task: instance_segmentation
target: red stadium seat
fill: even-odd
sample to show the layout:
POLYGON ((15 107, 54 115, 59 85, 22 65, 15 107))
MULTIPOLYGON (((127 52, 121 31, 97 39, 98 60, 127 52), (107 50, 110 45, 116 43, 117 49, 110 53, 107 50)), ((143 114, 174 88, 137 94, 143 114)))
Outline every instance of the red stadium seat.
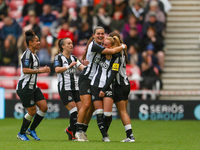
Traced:
POLYGON ((43 94, 45 98, 46 99, 50 98, 49 97, 48 93, 43 93, 43 94))
POLYGON ((5 100, 9 100, 13 99, 13 93, 5 93, 5 100))
POLYGON ((0 76, 15 76, 16 74, 16 68, 13 66, 1 66, 0 69, 0 76))
POLYGON ((1 80, 0 83, 0 87, 2 87, 6 89, 15 89, 16 88, 16 84, 15 80, 4 79, 6 80, 1 80))
POLYGON ((63 0, 63 5, 65 5, 69 8, 72 8, 70 7, 75 8, 77 7, 76 1, 74 0, 63 0))
POLYGON ((132 69, 131 71, 132 67, 131 65, 126 65, 126 74, 127 76, 131 76, 132 74, 132 69))
POLYGON ((80 59, 81 59, 85 51, 86 46, 82 45, 84 46, 80 45, 77 45, 74 47, 73 54, 74 55, 80 59))
POLYGON ((49 89, 49 81, 47 80, 38 80, 37 82, 37 86, 42 89, 49 89))
POLYGON ((21 76, 21 67, 18 67, 16 71, 16 75, 19 76, 21 76))
POLYGON ((139 90, 140 88, 140 87, 137 81, 133 80, 130 80, 130 86, 131 90, 139 90))

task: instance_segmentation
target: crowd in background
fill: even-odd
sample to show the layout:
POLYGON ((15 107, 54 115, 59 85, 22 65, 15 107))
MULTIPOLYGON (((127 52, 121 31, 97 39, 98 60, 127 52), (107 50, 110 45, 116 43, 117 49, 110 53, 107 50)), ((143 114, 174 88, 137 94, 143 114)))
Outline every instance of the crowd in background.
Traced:
MULTIPOLYGON (((57 43, 58 39, 68 37, 72 40, 75 45, 86 45, 87 41, 92 35, 93 28, 100 26, 104 27, 107 34, 113 31, 120 34, 125 44, 127 44, 128 50, 129 67, 131 67, 130 76, 137 74, 145 79, 145 77, 152 77, 159 78, 162 72, 164 65, 164 40, 166 21, 166 5, 160 0, 72 0, 71 4, 64 3, 71 0, 17 0, 24 2, 23 7, 21 9, 21 17, 13 17, 8 13, 11 8, 11 2, 15 0, 0 0, 0 66, 14 66, 18 67, 20 64, 20 58, 22 54, 26 49, 24 32, 32 28, 40 38, 41 43, 41 47, 37 52, 40 61, 40 65, 43 66, 47 65, 53 68, 53 60, 58 51, 58 47, 57 43), (75 7, 71 5, 75 3, 75 7)), ((140 85, 141 88, 151 89, 152 86, 148 78, 148 81, 143 80, 140 85)))

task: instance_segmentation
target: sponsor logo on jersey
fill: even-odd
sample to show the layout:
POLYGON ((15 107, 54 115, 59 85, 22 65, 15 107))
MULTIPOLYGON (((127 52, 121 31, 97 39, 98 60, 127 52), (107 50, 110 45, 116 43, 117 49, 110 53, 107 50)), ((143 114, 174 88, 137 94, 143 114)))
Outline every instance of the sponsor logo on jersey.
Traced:
POLYGON ((59 61, 57 60, 55 60, 54 65, 57 66, 59 65, 59 61))
POLYGON ((102 62, 102 61, 98 64, 103 68, 108 69, 108 66, 110 65, 106 64, 106 62, 102 62))
POLYGON ((64 64, 68 64, 67 61, 64 61, 63 65, 64 64))
POLYGON ((96 57, 95 56, 94 63, 99 64, 100 60, 100 58, 96 57))
POLYGON ((117 71, 119 70, 119 64, 117 63, 113 63, 112 70, 117 71))
POLYGON ((29 59, 25 59, 25 63, 23 63, 27 66, 28 66, 30 62, 29 63, 29 59))

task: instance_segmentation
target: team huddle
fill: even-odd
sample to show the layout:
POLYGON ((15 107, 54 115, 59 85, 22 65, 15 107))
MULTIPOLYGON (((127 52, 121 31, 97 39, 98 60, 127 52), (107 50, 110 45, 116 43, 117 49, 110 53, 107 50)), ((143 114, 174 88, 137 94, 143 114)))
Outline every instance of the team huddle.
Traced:
MULTIPOLYGON (((132 128, 130 118, 126 110, 130 88, 130 84, 127 76, 126 75, 126 65, 127 61, 126 46, 122 41, 119 35, 113 32, 106 37, 104 28, 100 27, 96 27, 94 30, 93 35, 88 41, 85 53, 83 56, 82 61, 78 60, 77 57, 71 54, 73 50, 73 41, 69 38, 60 39, 58 43, 59 49, 59 54, 55 56, 54 62, 55 72, 57 73, 58 87, 58 91, 61 99, 64 105, 68 110, 70 114, 70 125, 65 130, 70 140, 79 141, 88 141, 86 133, 90 120, 94 111, 95 111, 98 126, 101 133, 103 142, 110 142, 108 134, 109 127, 112 121, 112 109, 113 103, 115 103, 125 129, 127 138, 126 138, 120 142, 135 142, 135 138, 133 136, 132 128), (76 74, 76 68, 78 68, 81 72, 79 79, 76 74)), ((40 43, 38 38, 32 30, 26 31, 26 41, 28 48, 23 54, 21 60, 21 76, 17 88, 17 93, 21 100, 23 105, 28 111, 24 117, 20 132, 18 133, 17 138, 24 141, 29 141, 27 134, 31 136, 36 140, 40 140, 37 135, 35 130, 42 120, 47 110, 47 103, 41 91, 37 86, 37 73, 46 73, 50 72, 50 68, 46 66, 40 69, 39 68, 39 60, 35 54, 35 50, 38 49, 40 43), (36 104, 40 108, 36 113, 36 104), (31 123, 33 116, 34 118, 32 124, 31 123)))

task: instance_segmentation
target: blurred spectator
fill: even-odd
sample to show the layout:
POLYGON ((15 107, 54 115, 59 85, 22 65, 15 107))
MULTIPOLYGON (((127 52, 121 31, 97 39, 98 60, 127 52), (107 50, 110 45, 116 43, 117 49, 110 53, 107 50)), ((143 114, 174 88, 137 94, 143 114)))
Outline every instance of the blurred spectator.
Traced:
POLYGON ((41 48, 37 51, 37 55, 40 61, 40 66, 44 66, 46 65, 50 66, 51 62, 51 51, 49 46, 47 42, 45 37, 41 37, 40 41, 41 43, 41 48))
POLYGON ((51 27, 49 26, 53 25, 51 24, 57 20, 55 14, 54 16, 51 12, 51 6, 49 4, 45 4, 44 6, 43 4, 43 11, 41 16, 40 17, 40 23, 39 23, 41 28, 43 28, 45 26, 51 27))
POLYGON ((35 16, 36 16, 36 20, 37 24, 38 24, 40 20, 39 21, 39 17, 37 17, 35 12, 33 11, 35 10, 30 10, 28 13, 28 15, 24 16, 23 21, 22 27, 27 26, 25 25, 29 24, 30 17, 35 16))
POLYGON ((158 3, 158 7, 164 14, 164 5, 161 0, 149 0, 149 1, 146 6, 145 10, 145 14, 149 11, 150 7, 150 3, 153 1, 156 1, 158 3))
POLYGON ((4 17, 8 15, 8 8, 5 2, 5 0, 0 0, 0 20, 1 22, 4 18, 4 17))
POLYGON ((123 37, 124 40, 129 34, 130 27, 131 28, 136 28, 138 32, 139 37, 142 37, 142 25, 138 23, 136 17, 133 15, 129 15, 128 20, 128 21, 124 26, 122 31, 123 37))
MULTIPOLYGON (((87 22, 89 24, 89 28, 90 26, 92 30, 93 21, 92 23, 93 20, 91 18, 93 17, 89 14, 88 9, 88 7, 87 6, 83 6, 82 8, 81 6, 80 12, 78 14, 78 20, 80 20, 80 24, 79 22, 80 25, 83 23, 87 22)), ((80 30, 80 26, 77 26, 79 28, 80 30)))
POLYGON ((72 8, 70 8, 69 11, 69 15, 70 15, 69 19, 68 23, 69 21, 70 30, 71 32, 75 32, 79 29, 81 28, 81 18, 79 17, 78 16, 76 11, 72 8))
POLYGON ((43 26, 41 33, 41 37, 45 37, 49 46, 53 46, 52 45, 54 41, 54 38, 51 33, 50 30, 50 28, 46 26, 44 28, 43 26))
POLYGON ((116 11, 113 16, 113 19, 112 19, 110 27, 111 31, 118 30, 120 32, 121 32, 125 23, 124 19, 122 17, 122 13, 120 11, 116 11))
POLYGON ((80 31, 79 29, 78 36, 78 45, 86 45, 88 40, 89 40, 92 35, 93 32, 92 31, 90 28, 88 23, 86 22, 81 24, 83 25, 82 26, 80 31))
POLYGON ((140 88, 143 89, 153 89, 153 87, 155 84, 158 79, 159 81, 159 78, 155 72, 153 66, 149 65, 147 61, 143 61, 145 62, 142 62, 141 69, 141 73, 142 81, 140 83, 140 88))
POLYGON ((2 65, 13 66, 17 66, 18 62, 18 52, 16 48, 16 40, 14 36, 10 35, 8 35, 4 41, 1 45, 1 46, 0 50, 2 54, 1 53, 2 57, 2 65))
POLYGON ((104 7, 107 14, 107 15, 112 16, 113 12, 113 5, 108 2, 108 0, 101 0, 101 2, 95 6, 93 11, 94 15, 97 15, 98 11, 98 10, 100 7, 104 7))
POLYGON ((138 52, 137 48, 133 45, 131 45, 128 50, 128 59, 131 65, 133 66, 137 65, 137 66, 141 67, 141 63, 143 62, 143 58, 141 54, 138 52))
POLYGON ((150 4, 150 8, 145 17, 145 22, 149 21, 149 20, 151 13, 153 13, 154 12, 156 16, 156 19, 164 24, 165 24, 166 20, 165 19, 165 14, 158 8, 158 4, 157 1, 151 1, 150 4))
POLYGON ((91 14, 93 10, 93 8, 94 0, 76 0, 77 8, 76 12, 77 10, 78 14, 80 10, 82 8, 80 7, 87 6, 91 16, 93 14, 91 14))
POLYGON ((138 19, 141 24, 143 23, 144 17, 144 10, 139 2, 135 2, 131 7, 128 7, 128 15, 133 14, 134 14, 134 16, 138 19))
POLYGON ((39 3, 34 0, 27 0, 27 2, 24 6, 22 11, 22 15, 23 17, 29 14, 27 13, 31 10, 35 11, 37 16, 40 16, 42 13, 42 7, 39 3))
POLYGON ((139 3, 140 4, 142 8, 146 8, 146 6, 149 0, 129 0, 129 6, 135 5, 133 4, 135 3, 139 3))
POLYGON ((101 6, 98 10, 98 11, 97 15, 93 16, 93 29, 98 26, 102 26, 105 30, 106 33, 109 33, 110 31, 110 27, 109 27, 111 23, 112 20, 110 16, 108 16, 104 8, 102 7, 101 6))
POLYGON ((57 23, 58 21, 58 25, 63 23, 64 22, 68 22, 69 18, 69 11, 68 13, 69 10, 67 6, 66 5, 62 5, 62 9, 58 16, 57 23))
POLYGON ((60 11, 60 8, 61 10, 63 0, 44 0, 43 4, 49 4, 51 6, 52 10, 56 10, 60 11))
POLYGON ((137 47, 135 48, 139 50, 140 49, 140 45, 139 47, 141 41, 139 35, 138 37, 138 32, 136 28, 134 27, 132 28, 130 28, 129 33, 129 35, 124 39, 124 43, 126 43, 127 47, 128 50, 129 48, 129 47, 133 45, 135 47, 137 47))
POLYGON ((156 29, 156 35, 161 36, 159 37, 163 37, 164 27, 162 22, 157 21, 155 12, 151 12, 150 16, 149 21, 144 23, 143 26, 143 36, 147 36, 147 31, 149 27, 154 27, 152 28, 156 29))
POLYGON ((144 37, 142 41, 141 47, 143 51, 144 51, 149 43, 153 44, 154 48, 154 51, 153 51, 155 55, 158 59, 159 61, 159 65, 162 70, 164 66, 164 57, 165 55, 163 50, 164 46, 163 39, 157 35, 156 36, 156 32, 154 28, 153 27, 149 27, 147 31, 147 37, 144 37))
POLYGON ((66 38, 67 37, 71 39, 73 41, 74 40, 74 36, 73 31, 72 33, 69 29, 69 23, 66 22, 62 24, 62 27, 59 33, 58 34, 58 39, 62 38, 66 38))
POLYGON ((54 63, 54 59, 55 57, 59 52, 59 48, 58 43, 59 39, 57 39, 54 43, 54 44, 51 48, 51 63, 54 63))
POLYGON ((4 40, 6 39, 8 35, 10 35, 14 36, 17 41, 19 37, 22 33, 22 30, 18 23, 13 19, 8 16, 6 17, 5 17, 3 21, 4 23, 4 25, 1 30, 0 34, 0 38, 4 40))
POLYGON ((161 69, 159 65, 158 59, 154 54, 154 47, 152 43, 149 43, 146 48, 146 51, 147 52, 143 53, 143 57, 145 61, 147 61, 149 65, 153 66, 157 74, 161 73, 162 70, 161 69))
POLYGON ((41 37, 41 30, 38 24, 38 17, 34 15, 32 16, 30 16, 29 19, 29 24, 26 25, 23 29, 24 31, 31 30, 32 29, 38 37, 41 37))
POLYGON ((127 16, 127 12, 128 2, 127 0, 113 0, 113 3, 114 11, 112 12, 121 11, 123 15, 124 20, 127 16))

